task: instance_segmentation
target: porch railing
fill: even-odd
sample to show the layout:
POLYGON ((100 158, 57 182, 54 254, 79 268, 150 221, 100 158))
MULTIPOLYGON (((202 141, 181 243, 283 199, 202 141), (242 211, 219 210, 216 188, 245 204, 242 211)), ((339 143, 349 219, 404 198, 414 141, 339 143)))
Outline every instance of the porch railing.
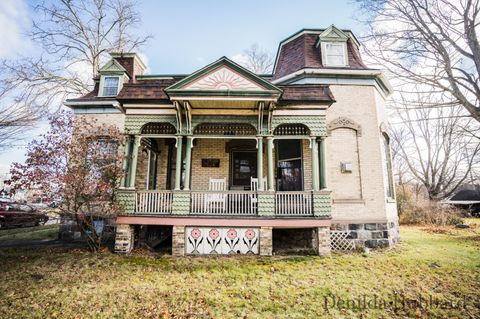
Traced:
POLYGON ((135 212, 139 213, 164 214, 168 214, 172 213, 172 209, 173 193, 169 191, 154 191, 140 191, 136 192, 135 205, 135 212))
POLYGON ((296 216, 305 216, 313 214, 312 205, 312 194, 309 192, 277 192, 275 195, 275 215, 296 216))
POLYGON ((257 214, 257 197, 256 192, 250 191, 203 191, 199 192, 191 192, 191 212, 194 214, 204 214, 208 215, 212 214, 225 215, 253 215, 257 214))

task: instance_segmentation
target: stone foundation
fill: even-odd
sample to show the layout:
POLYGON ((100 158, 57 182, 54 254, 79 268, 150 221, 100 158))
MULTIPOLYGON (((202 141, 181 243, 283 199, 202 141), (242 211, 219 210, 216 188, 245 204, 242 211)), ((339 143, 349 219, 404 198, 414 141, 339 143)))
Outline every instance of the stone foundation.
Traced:
POLYGON ((321 256, 326 256, 330 255, 331 251, 330 238, 330 228, 328 227, 318 227, 318 229, 317 227, 313 233, 314 237, 313 239, 314 247, 314 248, 317 254, 321 256))
POLYGON ((130 253, 132 250, 134 246, 134 227, 130 225, 123 224, 119 224, 116 228, 115 245, 115 252, 120 253, 130 253))
POLYGON ((273 252, 272 230, 272 227, 261 227, 260 230, 260 255, 263 256, 271 256, 273 252))
POLYGON ((374 248, 389 247, 399 242, 399 230, 398 223, 394 222, 386 222, 384 223, 351 223, 347 224, 339 223, 332 223, 331 230, 342 231, 349 231, 350 233, 349 238, 355 241, 356 247, 363 246, 374 248))
POLYGON ((172 235, 172 255, 175 256, 184 256, 185 254, 185 227, 183 226, 173 226, 172 235))

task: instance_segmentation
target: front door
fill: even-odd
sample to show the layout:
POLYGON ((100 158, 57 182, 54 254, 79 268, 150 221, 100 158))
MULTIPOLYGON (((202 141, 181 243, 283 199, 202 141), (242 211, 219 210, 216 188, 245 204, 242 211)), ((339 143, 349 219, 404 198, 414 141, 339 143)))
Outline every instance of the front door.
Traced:
POLYGON ((231 189, 244 190, 249 190, 250 188, 251 177, 257 177, 257 155, 256 151, 232 151, 230 187, 231 189))

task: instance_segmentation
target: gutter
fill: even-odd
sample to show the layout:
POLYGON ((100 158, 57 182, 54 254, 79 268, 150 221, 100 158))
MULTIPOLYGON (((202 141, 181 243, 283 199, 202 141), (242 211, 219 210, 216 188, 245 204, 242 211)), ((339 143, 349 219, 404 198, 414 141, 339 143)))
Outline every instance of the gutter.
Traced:
POLYGON ((379 81, 385 86, 387 95, 393 94, 393 88, 382 72, 383 71, 371 69, 364 70, 346 69, 332 69, 316 68, 314 69, 302 69, 290 74, 275 80, 271 81, 274 84, 279 84, 302 75, 324 75, 347 76, 366 76, 378 78, 379 81))
POLYGON ((124 112, 124 110, 120 103, 121 102, 119 102, 115 100, 95 101, 78 101, 66 100, 63 104, 68 107, 74 108, 77 107, 90 107, 88 106, 95 107, 108 106, 112 106, 122 112, 124 112))

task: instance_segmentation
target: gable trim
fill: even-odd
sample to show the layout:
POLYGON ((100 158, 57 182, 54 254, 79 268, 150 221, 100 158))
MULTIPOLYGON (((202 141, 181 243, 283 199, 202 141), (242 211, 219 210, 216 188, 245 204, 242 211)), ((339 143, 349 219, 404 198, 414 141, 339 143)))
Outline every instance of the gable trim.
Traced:
POLYGON ((265 88, 265 90, 223 90, 213 91, 222 96, 225 92, 228 95, 232 95, 232 93, 243 93, 257 95, 270 95, 274 94, 278 95, 282 94, 282 90, 266 80, 260 77, 239 65, 225 57, 223 57, 218 60, 195 72, 174 84, 165 89, 165 92, 169 95, 173 94, 177 95, 180 94, 184 95, 188 92, 192 93, 207 92, 207 91, 195 89, 196 90, 182 89, 189 84, 190 84, 224 66, 228 68, 251 81, 261 87, 265 88))

